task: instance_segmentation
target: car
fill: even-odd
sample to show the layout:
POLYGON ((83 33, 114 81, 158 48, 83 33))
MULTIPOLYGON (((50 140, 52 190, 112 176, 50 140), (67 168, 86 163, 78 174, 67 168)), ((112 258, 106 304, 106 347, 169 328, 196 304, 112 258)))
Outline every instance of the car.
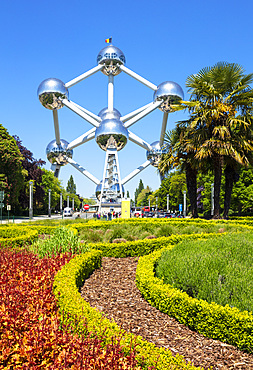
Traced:
POLYGON ((153 212, 149 212, 147 215, 147 217, 154 217, 155 213, 153 212))
POLYGON ((178 213, 177 218, 184 218, 184 215, 180 214, 179 215, 178 213))
POLYGON ((66 217, 72 217, 73 216, 73 212, 72 208, 68 207, 66 207, 65 209, 64 207, 63 216, 66 217))

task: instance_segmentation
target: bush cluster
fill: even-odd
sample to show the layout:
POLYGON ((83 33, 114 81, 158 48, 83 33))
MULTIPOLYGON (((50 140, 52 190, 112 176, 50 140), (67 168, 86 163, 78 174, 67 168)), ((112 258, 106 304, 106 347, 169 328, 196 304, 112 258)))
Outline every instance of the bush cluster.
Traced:
MULTIPOLYGON (((120 338, 115 337, 105 346, 102 340, 86 331, 86 336, 79 336, 71 332, 70 328, 62 323, 58 314, 57 302, 52 291, 52 283, 56 272, 71 258, 71 254, 66 254, 52 258, 46 258, 40 259, 33 254, 23 250, 18 252, 3 249, 0 253, 0 335, 0 369, 29 369, 34 370, 39 368, 52 370, 67 369, 79 370, 83 368, 88 369, 105 369, 109 370, 140 369, 135 358, 135 348, 125 354, 120 343, 120 338)), ((84 329, 87 323, 83 322, 84 329)))

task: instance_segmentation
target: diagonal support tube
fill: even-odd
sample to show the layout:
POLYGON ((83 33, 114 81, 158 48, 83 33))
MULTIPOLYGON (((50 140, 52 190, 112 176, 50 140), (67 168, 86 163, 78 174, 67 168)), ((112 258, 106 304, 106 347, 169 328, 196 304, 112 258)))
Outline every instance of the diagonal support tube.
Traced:
POLYGON ((157 90, 157 86, 154 84, 150 82, 146 79, 142 77, 128 68, 121 64, 119 68, 124 72, 135 79, 143 84, 148 87, 155 91, 157 90))
POLYGON ((98 179, 91 174, 85 169, 80 165, 72 159, 66 157, 66 159, 68 162, 69 163, 75 168, 88 178, 96 184, 98 185, 100 183, 98 179))
POLYGON ((70 101, 66 99, 61 99, 61 102, 68 108, 85 120, 93 125, 93 126, 98 127, 99 125, 98 121, 93 118, 87 114, 70 101))
POLYGON ((79 82, 80 82, 90 76, 101 70, 104 66, 103 65, 99 65, 95 67, 84 73, 77 77, 66 83, 65 84, 66 88, 72 87, 73 86, 79 82))
POLYGON ((83 144, 91 140, 95 137, 95 134, 96 128, 92 128, 92 129, 88 131, 76 139, 69 143, 67 149, 71 150, 78 146, 83 144))
POLYGON ((152 146, 146 142, 142 139, 140 138, 132 132, 128 130, 129 140, 138 145, 144 149, 148 150, 152 150, 152 146))
POLYGON ((120 118, 120 119, 123 123, 134 117, 138 114, 145 110, 145 109, 149 107, 154 103, 152 102, 144 106, 120 118))
POLYGON ((72 101, 71 102, 72 104, 79 109, 90 116, 90 117, 94 118, 97 122, 101 122, 103 120, 100 117, 86 109, 72 101))
POLYGON ((138 114, 134 117, 127 121, 125 125, 123 125, 127 128, 134 124, 135 123, 139 120, 143 118, 150 113, 160 106, 163 102, 164 101, 157 101, 153 103, 151 105, 143 111, 142 112, 138 114))
POLYGON ((123 179, 121 183, 122 183, 122 185, 126 184, 129 181, 135 176, 145 169, 146 168, 153 162, 149 160, 147 160, 147 161, 143 163, 143 164, 133 171, 127 176, 123 179))

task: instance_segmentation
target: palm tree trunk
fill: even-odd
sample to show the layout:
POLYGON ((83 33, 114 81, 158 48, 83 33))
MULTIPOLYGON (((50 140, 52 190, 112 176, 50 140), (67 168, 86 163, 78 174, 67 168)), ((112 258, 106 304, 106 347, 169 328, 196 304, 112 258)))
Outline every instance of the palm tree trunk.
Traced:
POLYGON ((230 207, 232 191, 233 189, 234 182, 236 182, 236 177, 239 176, 236 171, 234 167, 228 164, 227 163, 225 170, 224 169, 225 177, 225 186, 224 205, 223 219, 228 219, 228 215, 230 207))
POLYGON ((197 203, 197 171, 188 163, 186 163, 186 179, 188 194, 189 195, 191 210, 193 219, 194 218, 198 218, 197 203))
POLYGON ((220 191, 221 187, 222 167, 222 157, 219 155, 217 155, 214 159, 213 163, 214 167, 214 212, 213 219, 219 219, 221 218, 220 213, 220 191))

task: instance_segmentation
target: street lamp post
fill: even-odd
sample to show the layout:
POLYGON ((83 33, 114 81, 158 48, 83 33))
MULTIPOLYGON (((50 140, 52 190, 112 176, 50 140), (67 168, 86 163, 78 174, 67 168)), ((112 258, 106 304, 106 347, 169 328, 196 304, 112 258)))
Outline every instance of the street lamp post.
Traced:
POLYGON ((49 196, 48 201, 48 217, 51 217, 51 189, 49 189, 48 192, 48 198, 49 196))
POLYGON ((72 198, 72 209, 74 212, 74 198, 72 198))
POLYGON ((156 197, 156 212, 158 208, 158 197, 156 197))
POLYGON ((167 194, 167 212, 169 212, 169 194, 167 194))
POLYGON ((67 196, 67 206, 69 209, 69 196, 67 196))
POLYGON ((183 214, 185 218, 186 216, 186 191, 183 191, 184 199, 184 205, 183 214))
POLYGON ((62 193, 60 193, 60 214, 62 214, 62 193))
POLYGON ((33 217, 33 181, 29 181, 29 219, 31 220, 33 217))

